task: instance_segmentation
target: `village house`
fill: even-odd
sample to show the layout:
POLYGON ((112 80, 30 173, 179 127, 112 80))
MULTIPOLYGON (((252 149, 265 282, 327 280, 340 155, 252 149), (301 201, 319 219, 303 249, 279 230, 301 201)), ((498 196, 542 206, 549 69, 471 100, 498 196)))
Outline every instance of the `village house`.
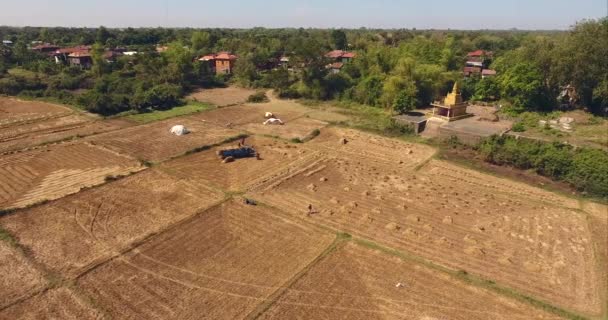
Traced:
POLYGON ((494 76, 496 75, 496 71, 487 68, 489 65, 493 56, 493 52, 489 51, 479 50, 468 52, 467 56, 467 60, 463 69, 464 77, 479 76, 483 78, 494 76))
POLYGON ((357 55, 354 53, 341 50, 334 50, 324 55, 325 57, 334 61, 326 66, 332 74, 339 73, 343 67, 346 63, 350 63, 357 55))
POLYGON ((59 46, 54 45, 46 43, 44 44, 39 44, 31 48, 32 51, 41 52, 39 53, 53 54, 55 51, 59 49, 59 46))
POLYGON ((86 45, 81 45, 73 47, 61 48, 60 48, 53 52, 52 56, 54 57, 56 63, 60 64, 61 63, 68 63, 69 61, 68 56, 71 54, 78 52, 83 52, 88 53, 91 49, 93 47, 86 45))
POLYGON ((87 51, 78 51, 72 53, 67 56, 69 65, 73 66, 77 66, 86 69, 91 67, 92 65, 92 58, 91 54, 87 51))
POLYGON ((209 54, 199 58, 197 60, 208 64, 209 68, 211 69, 214 74, 232 74, 237 57, 229 52, 220 52, 216 54, 209 54))

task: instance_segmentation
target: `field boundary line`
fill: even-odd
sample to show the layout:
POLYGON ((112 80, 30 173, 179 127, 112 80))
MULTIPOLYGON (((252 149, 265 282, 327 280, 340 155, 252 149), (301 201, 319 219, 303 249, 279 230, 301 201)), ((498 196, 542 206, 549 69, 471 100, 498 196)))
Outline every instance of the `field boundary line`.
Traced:
MULTIPOLYGON (((595 241, 591 241, 592 243, 595 265, 596 263, 596 271, 600 280, 605 280, 608 278, 608 274, 602 274, 608 262, 602 254, 599 246, 595 241)), ((597 288, 601 291, 597 293, 601 296, 600 297, 604 298, 604 302, 602 308, 602 312, 603 316, 600 316, 600 319, 608 320, 608 281, 603 281, 604 284, 603 287, 597 288)), ((581 209, 586 215, 586 221, 588 230, 592 222, 590 219, 592 218, 593 214, 588 212, 581 209)), ((591 240, 593 238, 593 233, 589 232, 591 240)), ((607 238, 602 240, 608 240, 607 238)))
POLYGON ((335 239, 321 253, 289 279, 287 280, 276 290, 264 299, 257 307, 244 317, 244 319, 251 320, 257 319, 273 306, 285 293, 287 293, 292 286, 310 271, 313 267, 350 240, 350 234, 336 233, 335 239))
POLYGON ((348 235, 353 243, 372 249, 378 250, 406 261, 412 262, 443 273, 448 275, 452 278, 463 282, 472 286, 486 289, 508 298, 525 303, 534 307, 554 314, 563 318, 574 320, 582 320, 591 319, 577 313, 554 305, 506 286, 500 285, 493 280, 469 273, 463 270, 458 270, 447 267, 406 251, 396 249, 380 244, 373 240, 353 234, 347 233, 343 231, 327 225, 318 222, 314 222, 286 212, 280 208, 260 201, 254 198, 258 203, 276 210, 281 213, 282 216, 286 216, 292 219, 297 219, 307 224, 316 226, 316 227, 333 232, 339 235, 341 234, 348 235))
POLYGON ((457 271, 451 268, 446 267, 423 258, 409 253, 382 245, 372 240, 357 237, 353 237, 353 242, 358 245, 377 250, 404 260, 420 264, 431 269, 445 273, 455 279, 470 285, 486 289, 494 292, 500 295, 525 303, 534 307, 554 314, 561 317, 574 320, 584 320, 588 318, 579 314, 551 304, 547 302, 525 294, 511 288, 499 284, 492 280, 486 279, 480 276, 468 273, 467 271, 461 270, 457 271))
POLYGON ((218 207, 232 199, 232 197, 227 196, 213 204, 212 205, 198 211, 191 216, 185 218, 167 226, 166 227, 155 232, 153 232, 144 237, 129 244, 129 245, 106 258, 101 261, 95 262, 75 276, 71 279, 75 280, 79 279, 102 266, 136 249, 154 238, 190 222, 211 210, 218 207))

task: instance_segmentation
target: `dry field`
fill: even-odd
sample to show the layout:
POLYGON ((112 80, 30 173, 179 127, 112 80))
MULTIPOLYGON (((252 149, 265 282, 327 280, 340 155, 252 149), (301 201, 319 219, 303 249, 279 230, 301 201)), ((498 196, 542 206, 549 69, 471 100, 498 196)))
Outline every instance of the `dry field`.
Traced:
POLYGON ((245 317, 303 268, 310 263, 331 244, 335 236, 305 225, 294 223, 272 213, 270 209, 259 206, 248 206, 235 201, 224 203, 205 212, 177 228, 161 234, 132 251, 99 267, 80 278, 77 284, 105 310, 117 319, 190 319, 202 317, 212 319, 236 319, 245 317))
POLYGON ((29 124, 0 128, 0 153, 7 152, 29 148, 34 148, 39 145, 63 141, 67 139, 92 135, 121 129, 133 125, 128 121, 119 119, 92 121, 88 121, 77 115, 70 115, 64 117, 40 121, 29 124), (73 120, 78 122, 68 123, 73 120))
POLYGON ((43 102, 31 101, 25 101, 13 98, 0 97, 0 127, 36 121, 49 118, 62 117, 73 113, 72 109, 62 106, 43 102))
POLYGON ((100 145, 119 153, 128 155, 137 159, 156 162, 165 160, 182 154, 195 148, 219 143, 228 138, 238 135, 239 131, 224 127, 214 125, 195 119, 187 117, 179 117, 181 118, 170 119, 149 124, 132 127, 108 133, 96 135, 86 140, 96 145, 100 145), (181 136, 176 136, 170 133, 170 129, 177 124, 184 125, 191 133, 181 136))
POLYGON ((195 114, 189 117, 195 119, 213 123, 217 125, 224 126, 228 124, 232 124, 237 126, 252 123, 263 123, 265 120, 264 116, 266 112, 271 112, 286 123, 304 116, 312 110, 305 107, 294 102, 274 100, 272 102, 256 104, 246 104, 214 109, 210 111, 195 114))
POLYGON ((280 137, 286 139, 303 138, 310 134, 313 130, 322 128, 328 125, 324 120, 333 121, 344 116, 332 112, 316 111, 301 105, 293 101, 276 100, 272 99, 270 102, 257 104, 245 104, 216 109, 208 112, 204 112, 193 115, 188 118, 202 121, 220 126, 236 128, 255 134, 280 137), (265 120, 264 116, 266 112, 270 112, 283 121, 286 125, 262 125, 265 120))
POLYGON ((5 230, 17 241, 15 246, 0 241, 0 319, 96 319, 100 318, 135 319, 246 318, 256 316, 279 319, 317 318, 332 319, 554 319, 553 315, 476 284, 467 283, 439 269, 461 271, 569 311, 597 319, 607 314, 608 206, 581 201, 434 159, 435 148, 326 125, 345 117, 328 109, 311 109, 290 101, 275 100, 261 104, 242 104, 252 91, 234 88, 201 91, 192 97, 225 107, 139 126, 123 120, 98 121, 57 105, 0 98, 0 209, 19 209, 0 216, 0 231, 5 230), (189 150, 218 144, 241 133, 251 134, 245 143, 256 147, 262 159, 241 159, 223 165, 215 151, 237 145, 237 141, 185 156, 189 150), (264 112, 273 112, 286 123, 282 126, 263 126, 264 112), (401 259, 359 240, 370 240, 413 259, 401 259), (286 139, 301 138, 320 128, 321 134, 305 144, 289 143, 286 139), (176 124, 184 124, 192 133, 179 137, 168 132, 176 124), (335 231, 351 233, 356 240, 336 239, 335 231), (91 136, 72 142, 45 144, 75 136, 91 136), (138 172, 102 185, 106 177, 138 172), (259 202, 257 206, 244 205, 242 194, 259 202), (140 165, 143 160, 157 163, 151 169, 140 165), (54 199, 47 203, 27 208, 30 204, 54 199))
POLYGON ((0 311, 0 319, 19 319, 26 320, 50 319, 73 320, 100 319, 103 315, 98 311, 92 308, 81 298, 76 295, 70 289, 62 288, 48 290, 32 298, 0 311))
POLYGON ((30 101, 25 101, 9 98, 0 98, 0 153, 34 147, 38 145, 67 139, 73 137, 82 136, 116 130, 133 124, 120 119, 102 121, 91 115, 79 114, 66 107, 42 102, 30 101))
POLYGON ((238 159, 237 161, 223 164, 216 154, 217 150, 233 147, 237 147, 236 142, 207 150, 163 163, 158 168, 176 177, 192 179, 228 191, 243 191, 249 186, 262 181, 268 176, 272 176, 274 172, 280 172, 289 167, 295 162, 299 163, 310 157, 314 156, 314 152, 306 148, 301 144, 295 144, 271 138, 254 136, 246 139, 245 144, 254 146, 262 160, 251 158, 238 159))
POLYGON ((466 320, 473 319, 556 319, 554 315, 539 311, 532 307, 519 302, 510 301, 493 292, 470 286, 445 274, 383 253, 379 251, 348 243, 324 258, 316 264, 292 285, 260 318, 265 319, 438 319, 466 320), (397 287, 398 282, 404 286, 397 287))
POLYGON ((135 171, 142 170, 139 162, 129 158, 86 143, 64 143, 66 144, 49 145, 31 150, 0 156, 0 209, 24 207, 45 200, 53 200, 72 193, 78 192, 81 188, 88 187, 103 183, 108 175, 123 175, 135 171))
POLYGON ((349 143, 342 145, 337 142, 339 134, 323 135, 306 146, 326 151, 327 155, 304 169, 258 186, 252 196, 301 217, 306 217, 306 208, 310 203, 319 212, 309 217, 311 221, 349 232, 417 255, 455 270, 463 270, 495 281, 554 304, 589 315, 599 315, 602 311, 601 294, 606 288, 597 264, 588 223, 584 214, 577 210, 578 201, 560 197, 545 191, 437 161, 430 162, 418 171, 411 170, 428 155, 421 146, 408 146, 409 151, 399 152, 390 148, 386 139, 369 137, 365 134, 345 132, 349 143), (398 155, 408 154, 412 159, 396 159, 398 155), (386 144, 381 147, 370 142, 375 139, 386 144))
POLYGON ((197 183, 184 179, 178 179, 153 169, 149 169, 138 174, 43 205, 0 218, 0 225, 16 237, 20 244, 28 248, 36 261, 43 263, 52 271, 59 272, 68 277, 72 277, 110 257, 119 253, 135 243, 178 222, 187 218, 223 199, 223 194, 212 191, 197 183))
POLYGON ((28 296, 34 292, 41 289, 45 286, 46 282, 42 274, 30 263, 25 259, 19 251, 0 240, 0 310, 13 303, 28 296))
POLYGON ((240 104, 245 102, 250 95, 255 93, 257 91, 254 90, 236 87, 229 87, 225 88, 199 89, 185 98, 198 101, 209 103, 221 107, 232 105, 240 104))

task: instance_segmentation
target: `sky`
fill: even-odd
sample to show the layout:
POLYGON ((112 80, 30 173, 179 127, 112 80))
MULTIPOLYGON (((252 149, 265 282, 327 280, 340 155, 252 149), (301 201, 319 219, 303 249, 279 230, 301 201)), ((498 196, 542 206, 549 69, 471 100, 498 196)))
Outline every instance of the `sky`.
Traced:
POLYGON ((608 0, 389 0, 268 0, 264 1, 250 0, 55 0, 0 0, 0 25, 21 26, 50 26, 95 27, 102 25, 109 27, 221 27, 238 28, 261 27, 273 28, 282 27, 359 28, 474 29, 566 29, 581 19, 600 18, 608 15, 608 0))

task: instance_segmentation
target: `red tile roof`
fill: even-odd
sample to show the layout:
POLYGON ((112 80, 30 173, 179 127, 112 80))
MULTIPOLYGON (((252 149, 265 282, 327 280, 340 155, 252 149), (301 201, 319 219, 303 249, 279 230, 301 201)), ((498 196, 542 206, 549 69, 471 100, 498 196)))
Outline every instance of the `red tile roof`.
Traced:
POLYGON ((493 54, 494 53, 490 51, 478 50, 477 50, 475 51, 470 52, 466 55, 469 57, 478 57, 487 56, 491 57, 493 54))
POLYGON ((345 53, 341 50, 333 50, 325 55, 325 57, 330 58, 340 58, 345 53))
POLYGON ((63 48, 58 49, 55 53, 62 54, 70 54, 76 52, 86 52, 90 51, 92 47, 91 46, 83 45, 79 45, 79 46, 63 48))
POLYGON ((47 44, 40 44, 35 46, 30 49, 34 50, 38 50, 51 49, 56 49, 60 48, 58 46, 46 43, 47 44))
POLYGON ((336 62, 331 64, 330 63, 329 68, 334 69, 341 69, 344 65, 344 63, 340 62, 336 62))
POLYGON ((237 56, 232 54, 228 52, 220 52, 216 54, 211 54, 205 55, 197 59, 200 61, 204 61, 221 60, 236 60, 237 56))
POLYGON ((344 58, 353 58, 357 55, 354 53, 341 50, 333 50, 325 55, 325 57, 333 59, 344 58))
POLYGON ((74 58, 87 57, 91 57, 91 54, 89 52, 81 51, 76 51, 78 52, 74 52, 68 55, 68 57, 74 58))
POLYGON ((237 58, 237 56, 232 54, 228 52, 219 52, 215 57, 215 59, 220 60, 236 60, 237 58))

